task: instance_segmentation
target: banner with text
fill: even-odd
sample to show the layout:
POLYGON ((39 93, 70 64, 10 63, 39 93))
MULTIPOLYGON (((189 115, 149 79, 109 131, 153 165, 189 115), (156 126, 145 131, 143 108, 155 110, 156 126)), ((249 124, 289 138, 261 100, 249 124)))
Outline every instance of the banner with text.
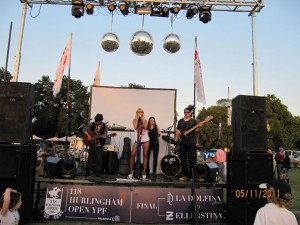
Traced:
POLYGON ((44 218, 48 220, 66 220, 100 222, 144 223, 162 223, 166 224, 171 223, 190 223, 194 218, 195 213, 200 223, 219 223, 223 221, 223 209, 222 205, 223 199, 223 189, 219 188, 204 188, 196 189, 195 196, 195 201, 190 189, 186 188, 156 188, 134 187, 89 186, 69 185, 49 184, 47 190, 44 211, 44 218))

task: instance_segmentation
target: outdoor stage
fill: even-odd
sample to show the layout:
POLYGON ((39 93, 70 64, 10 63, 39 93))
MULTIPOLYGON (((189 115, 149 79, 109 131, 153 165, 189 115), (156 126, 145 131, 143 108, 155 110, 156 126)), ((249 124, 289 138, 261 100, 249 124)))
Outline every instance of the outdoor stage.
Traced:
POLYGON ((128 180, 126 175, 110 174, 103 174, 99 177, 93 176, 77 176, 73 179, 69 179, 38 177, 36 178, 35 213, 41 212, 41 205, 43 208, 43 220, 60 220, 101 222, 142 223, 147 223, 152 224, 156 223, 167 224, 191 223, 194 219, 195 212, 197 214, 201 223, 212 224, 222 224, 224 220, 223 203, 223 189, 227 185, 222 182, 179 182, 178 177, 170 177, 160 174, 145 180, 128 180))

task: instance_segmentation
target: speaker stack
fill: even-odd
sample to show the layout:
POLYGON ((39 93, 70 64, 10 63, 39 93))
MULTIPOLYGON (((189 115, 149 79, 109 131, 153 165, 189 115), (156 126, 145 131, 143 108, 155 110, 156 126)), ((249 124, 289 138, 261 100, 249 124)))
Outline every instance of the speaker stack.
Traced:
POLYGON ((32 127, 32 114, 34 103, 34 85, 27 83, 20 83, 0 82, 0 165, 0 192, 3 193, 7 187, 14 189, 22 193, 22 206, 19 211, 20 213, 20 219, 22 223, 31 216, 33 212, 33 202, 34 190, 35 174, 37 155, 37 149, 31 145, 32 127))
POLYGON ((121 156, 119 160, 118 170, 119 174, 124 175, 128 175, 130 171, 130 164, 131 146, 131 139, 127 137, 124 139, 123 151, 121 156))
POLYGON ((227 156, 227 218, 230 223, 238 225, 247 225, 253 224, 258 209, 262 207, 267 203, 266 199, 261 196, 257 196, 253 193, 259 193, 259 185, 273 179, 273 156, 266 153, 267 149, 266 118, 266 102, 265 97, 239 95, 232 100, 232 123, 233 145, 233 149, 227 156), (244 192, 244 195, 239 193, 244 192))

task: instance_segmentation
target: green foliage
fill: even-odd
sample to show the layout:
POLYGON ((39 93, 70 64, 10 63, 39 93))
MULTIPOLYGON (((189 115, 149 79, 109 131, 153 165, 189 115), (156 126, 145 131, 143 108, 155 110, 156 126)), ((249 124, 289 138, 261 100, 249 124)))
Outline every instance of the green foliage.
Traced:
POLYGON ((129 83, 128 86, 122 86, 121 84, 121 87, 133 88, 137 88, 141 89, 145 88, 145 85, 138 84, 134 83, 129 83))
POLYGON ((5 69, 3 67, 1 68, 0 69, 0 82, 4 81, 9 82, 12 78, 12 74, 11 76, 10 72, 6 71, 6 72, 5 74, 5 69), (5 77, 4 75, 5 75, 7 76, 5 77), (4 80, 4 76, 5 78, 4 80))
POLYGON ((78 127, 84 123, 87 123, 89 106, 88 104, 89 96, 87 89, 87 87, 83 86, 81 81, 70 79, 69 106, 67 113, 68 79, 64 75, 61 88, 61 90, 54 99, 52 90, 53 84, 48 76, 43 76, 41 80, 34 84, 35 88, 35 103, 33 113, 34 122, 33 125, 33 133, 46 139, 55 136, 65 136, 67 132, 70 135, 75 132, 78 127))

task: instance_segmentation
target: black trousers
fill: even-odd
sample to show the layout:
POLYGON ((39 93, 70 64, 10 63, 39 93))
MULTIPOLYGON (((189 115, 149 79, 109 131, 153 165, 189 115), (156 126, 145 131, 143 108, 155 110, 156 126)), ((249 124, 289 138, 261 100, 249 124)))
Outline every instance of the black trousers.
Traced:
POLYGON ((95 172, 96 176, 100 176, 101 171, 102 167, 103 157, 103 147, 101 146, 91 146, 89 150, 89 153, 86 168, 86 173, 89 174, 90 174, 92 170, 95 172))
POLYGON ((179 152, 179 158, 181 162, 181 169, 182 175, 188 177, 188 178, 192 178, 192 169, 195 168, 197 158, 196 151, 196 144, 193 142, 183 142, 180 147, 179 152))
POLYGON ((148 152, 148 159, 146 171, 146 174, 149 174, 150 172, 149 162, 150 162, 151 151, 153 151, 153 173, 157 174, 156 173, 157 165, 159 149, 159 145, 158 141, 156 142, 150 141, 148 152))

